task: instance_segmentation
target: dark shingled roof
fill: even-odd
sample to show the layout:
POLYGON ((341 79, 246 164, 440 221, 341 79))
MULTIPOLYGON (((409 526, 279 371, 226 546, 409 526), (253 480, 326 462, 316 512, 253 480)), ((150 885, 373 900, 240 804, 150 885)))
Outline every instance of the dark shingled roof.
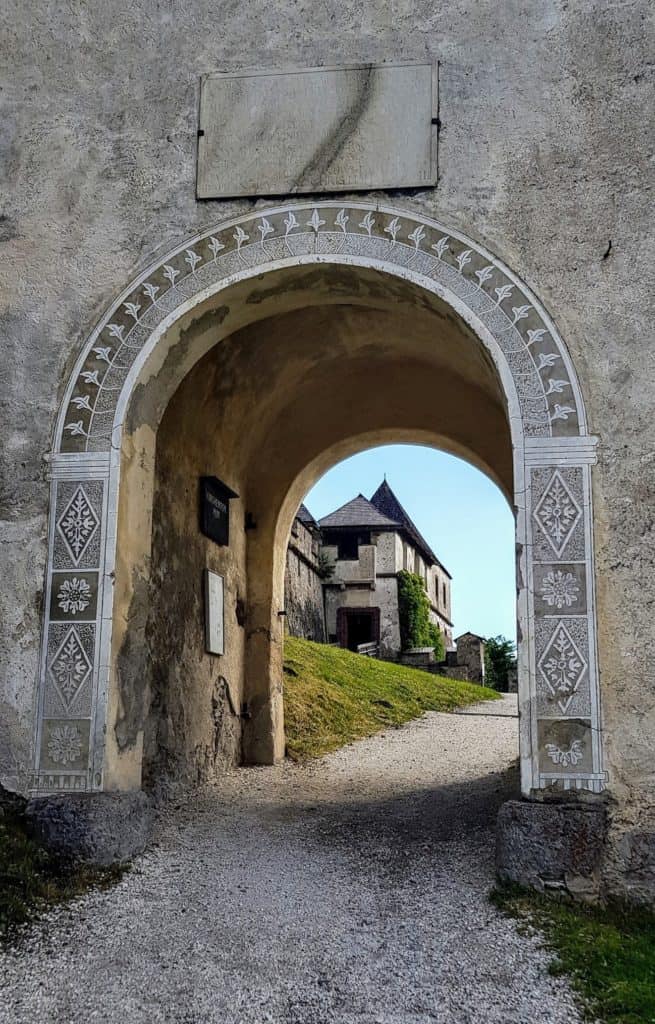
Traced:
POLYGON ((450 579, 450 574, 437 557, 418 530, 405 510, 398 500, 385 479, 372 496, 370 502, 379 512, 400 524, 406 533, 429 563, 439 565, 450 579))
POLYGON ((360 493, 358 496, 335 511, 319 520, 320 529, 336 529, 346 527, 357 528, 390 529, 398 528, 401 524, 397 521, 389 517, 379 510, 360 493))
POLYGON ((318 528, 318 524, 304 503, 301 503, 296 514, 296 518, 309 527, 318 528))

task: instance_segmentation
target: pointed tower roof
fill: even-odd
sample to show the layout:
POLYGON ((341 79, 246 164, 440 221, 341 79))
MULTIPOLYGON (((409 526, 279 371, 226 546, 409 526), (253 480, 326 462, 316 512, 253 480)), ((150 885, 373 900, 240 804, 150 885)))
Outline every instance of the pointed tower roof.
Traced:
POLYGON ((398 523, 404 530, 414 544, 429 563, 439 565, 448 576, 452 578, 450 574, 437 557, 419 531, 395 495, 385 477, 383 481, 370 499, 370 503, 381 513, 398 523))
POLYGON ((296 516, 302 523, 311 528, 318 528, 318 523, 303 502, 302 502, 297 511, 296 516))
POLYGON ((319 520, 319 526, 323 529, 356 528, 387 529, 398 529, 400 523, 391 518, 378 509, 360 493, 358 496, 331 513, 319 520))

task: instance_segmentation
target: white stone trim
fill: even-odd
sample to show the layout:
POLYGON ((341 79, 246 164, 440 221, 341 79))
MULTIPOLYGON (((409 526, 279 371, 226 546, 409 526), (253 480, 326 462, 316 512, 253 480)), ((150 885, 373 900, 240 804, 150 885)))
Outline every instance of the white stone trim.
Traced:
POLYGON ((109 475, 111 457, 110 452, 82 452, 76 453, 56 452, 46 457, 49 469, 50 479, 72 480, 95 479, 109 475))
POLYGON ((594 465, 597 461, 597 449, 598 438, 591 436, 576 436, 572 437, 548 438, 525 438, 525 455, 526 465, 539 466, 594 465))

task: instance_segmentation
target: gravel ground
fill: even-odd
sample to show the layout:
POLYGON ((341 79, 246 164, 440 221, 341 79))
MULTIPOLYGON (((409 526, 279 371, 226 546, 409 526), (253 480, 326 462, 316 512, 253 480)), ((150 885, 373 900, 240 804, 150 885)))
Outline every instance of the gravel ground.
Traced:
POLYGON ((89 895, 52 913, 0 957, 0 1022, 184 1022, 188 1024, 433 1024, 437 1022, 497 1024, 580 1022, 566 980, 547 975, 548 956, 535 936, 519 935, 513 922, 499 914, 486 898, 493 881, 493 824, 498 805, 516 792, 517 719, 486 712, 469 716, 432 713, 405 727, 356 744, 306 766, 238 770, 226 775, 219 787, 167 812, 153 847, 113 890, 89 895))

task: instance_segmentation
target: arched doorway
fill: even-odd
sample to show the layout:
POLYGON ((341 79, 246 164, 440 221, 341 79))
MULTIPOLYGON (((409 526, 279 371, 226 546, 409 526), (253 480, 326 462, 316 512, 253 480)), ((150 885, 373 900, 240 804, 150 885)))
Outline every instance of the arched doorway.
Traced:
MULTIPOLYGON (((158 573, 158 593, 185 623, 200 614, 196 569, 206 549, 193 546, 197 476, 212 469, 242 496, 233 508, 241 523, 224 558, 239 634, 222 668, 208 673, 234 684, 231 700, 249 705, 242 738, 247 760, 269 763, 284 751, 281 663, 283 557, 293 515, 308 486, 330 463, 367 445, 391 439, 425 442, 461 454, 493 476, 514 506, 516 518, 522 790, 526 796, 551 786, 601 791, 603 779, 597 672, 590 474, 596 442, 587 433, 581 394, 566 348, 540 303, 504 265, 468 238, 405 211, 360 204, 289 204, 218 226, 185 243, 141 274, 104 317, 81 352, 59 416, 52 466, 50 546, 34 791, 132 789, 140 787, 152 692, 152 655, 165 667, 183 650, 180 680, 199 670, 193 649, 184 653, 184 633, 153 628, 152 580, 158 573), (164 592, 172 577, 192 580, 193 593, 164 592)), ((225 742, 240 743, 241 720, 229 729, 216 725, 225 742)))

